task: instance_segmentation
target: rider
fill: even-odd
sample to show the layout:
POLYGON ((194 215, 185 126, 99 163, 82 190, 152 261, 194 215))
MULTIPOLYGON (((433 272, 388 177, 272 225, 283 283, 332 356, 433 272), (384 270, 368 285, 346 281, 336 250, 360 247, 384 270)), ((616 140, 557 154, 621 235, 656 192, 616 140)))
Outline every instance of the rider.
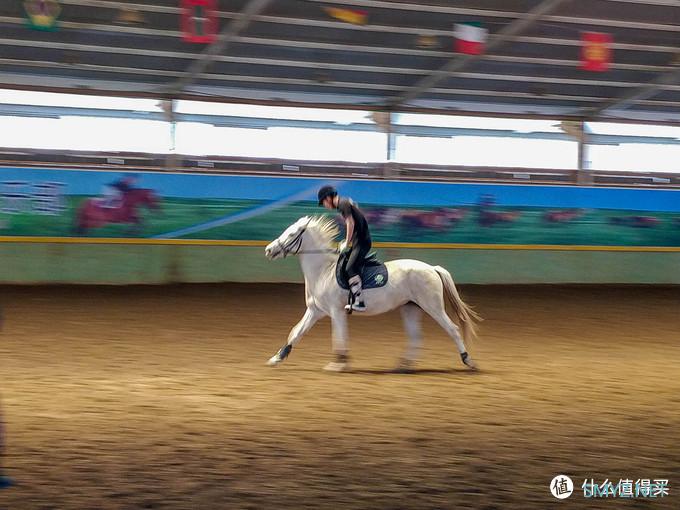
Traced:
POLYGON ((134 189, 139 178, 139 174, 125 174, 123 177, 107 185, 104 190, 104 194, 105 198, 102 204, 103 207, 112 208, 119 207, 125 194, 134 189))
POLYGON ((318 193, 318 203, 328 209, 337 209, 345 220, 346 230, 346 238, 340 245, 340 252, 348 255, 346 269, 349 279, 350 289, 354 298, 352 304, 345 305, 345 309, 349 312, 353 310, 361 312, 366 310, 365 302, 361 296, 362 290, 361 274, 365 258, 371 248, 371 238, 366 218, 351 198, 341 198, 335 188, 331 186, 323 186, 318 193))

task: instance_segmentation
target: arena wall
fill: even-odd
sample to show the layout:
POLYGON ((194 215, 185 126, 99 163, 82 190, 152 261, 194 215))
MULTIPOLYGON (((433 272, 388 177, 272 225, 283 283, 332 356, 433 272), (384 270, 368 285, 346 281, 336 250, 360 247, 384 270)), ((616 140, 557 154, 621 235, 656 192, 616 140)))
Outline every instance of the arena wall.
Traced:
MULTIPOLYGON (((130 222, 93 223, 83 232, 77 232, 82 209, 100 198, 103 186, 122 177, 119 172, 0 167, 0 283, 156 284, 174 282, 300 282, 301 274, 295 259, 269 262, 263 255, 263 246, 301 215, 320 213, 315 203, 315 190, 327 180, 315 178, 236 176, 146 172, 137 176, 139 186, 154 192, 159 208, 139 208, 140 226, 130 222)), ((677 190, 592 187, 415 182, 352 179, 334 180, 341 192, 357 199, 369 216, 376 247, 382 259, 415 258, 447 267, 462 284, 572 283, 680 284, 680 195, 677 190)))
MULTIPOLYGON (((273 261, 266 260, 261 247, 181 246, 15 243, 0 243, 0 282, 26 284, 65 283, 88 284, 156 284, 176 282, 302 282, 301 272, 295 258, 273 261)), ((630 252, 454 249, 379 249, 379 255, 385 259, 398 258, 416 258, 449 268, 458 282, 474 284, 571 283, 680 284, 680 253, 630 252)))

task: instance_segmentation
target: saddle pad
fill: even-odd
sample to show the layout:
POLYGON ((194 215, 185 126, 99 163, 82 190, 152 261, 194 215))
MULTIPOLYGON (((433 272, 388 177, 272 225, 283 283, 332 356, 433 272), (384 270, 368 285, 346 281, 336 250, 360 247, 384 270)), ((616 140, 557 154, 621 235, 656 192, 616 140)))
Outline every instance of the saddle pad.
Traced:
MULTIPOLYGON (((378 288, 386 285, 388 278, 388 272, 384 263, 380 263, 377 265, 368 265, 364 266, 361 276, 362 280, 362 288, 365 289, 378 288)), ((343 265, 340 260, 336 265, 336 279, 340 287, 346 290, 349 290, 348 282, 343 270, 343 265)))

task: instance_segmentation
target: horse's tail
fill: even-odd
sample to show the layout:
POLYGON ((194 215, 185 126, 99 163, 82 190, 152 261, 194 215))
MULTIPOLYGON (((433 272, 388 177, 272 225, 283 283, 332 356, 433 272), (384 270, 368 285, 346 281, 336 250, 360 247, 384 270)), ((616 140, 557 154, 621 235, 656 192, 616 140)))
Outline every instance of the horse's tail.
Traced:
POLYGON ((480 316, 468 305, 465 303, 458 292, 450 272, 441 266, 434 266, 435 271, 438 273, 444 286, 444 291, 449 301, 453 307, 460 324, 463 331, 463 337, 467 342, 477 337, 476 325, 475 323, 482 320, 480 316))

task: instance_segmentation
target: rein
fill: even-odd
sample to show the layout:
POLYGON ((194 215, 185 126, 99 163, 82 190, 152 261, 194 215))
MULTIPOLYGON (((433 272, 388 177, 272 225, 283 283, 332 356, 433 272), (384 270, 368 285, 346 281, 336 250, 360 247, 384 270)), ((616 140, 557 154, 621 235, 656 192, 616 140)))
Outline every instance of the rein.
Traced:
POLYGON ((306 230, 308 223, 300 231, 295 238, 285 245, 278 239, 277 240, 278 245, 283 254, 284 258, 290 254, 296 255, 300 254, 331 253, 338 253, 338 249, 327 249, 307 250, 301 251, 302 241, 302 237, 306 230))
POLYGON ((317 250, 313 250, 297 251, 293 254, 306 254, 325 253, 339 253, 339 250, 335 249, 319 249, 317 250))

